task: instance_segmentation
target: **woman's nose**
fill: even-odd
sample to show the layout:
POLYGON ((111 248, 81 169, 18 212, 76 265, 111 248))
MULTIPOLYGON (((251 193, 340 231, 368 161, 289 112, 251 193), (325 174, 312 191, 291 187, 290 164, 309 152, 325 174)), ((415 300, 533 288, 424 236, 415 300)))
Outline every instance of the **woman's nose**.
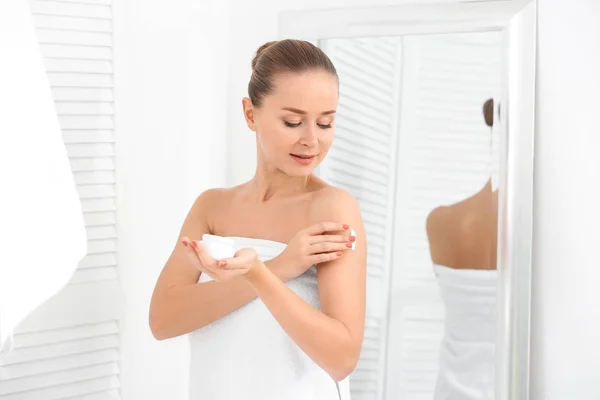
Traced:
POLYGON ((300 138, 300 144, 311 147, 315 146, 318 142, 318 139, 316 130, 314 126, 307 126, 307 127, 303 132, 301 137, 300 138))

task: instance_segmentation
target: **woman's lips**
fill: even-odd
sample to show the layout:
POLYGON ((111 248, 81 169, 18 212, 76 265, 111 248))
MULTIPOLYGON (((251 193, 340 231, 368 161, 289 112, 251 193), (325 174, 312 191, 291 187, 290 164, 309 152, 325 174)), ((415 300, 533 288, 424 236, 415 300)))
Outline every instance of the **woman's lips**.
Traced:
POLYGON ((309 165, 316 159, 317 155, 310 155, 294 154, 290 154, 291 157, 297 162, 302 165, 309 165))

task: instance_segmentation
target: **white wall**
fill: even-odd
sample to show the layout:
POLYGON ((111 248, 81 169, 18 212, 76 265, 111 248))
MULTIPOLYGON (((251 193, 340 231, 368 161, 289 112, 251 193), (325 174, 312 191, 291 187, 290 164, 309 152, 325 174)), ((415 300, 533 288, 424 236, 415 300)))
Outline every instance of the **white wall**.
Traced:
POLYGON ((116 146, 117 160, 119 246, 121 281, 128 300, 122 335, 122 393, 124 399, 187 399, 188 365, 187 337, 157 343, 148 327, 148 310, 150 298, 156 279, 177 238, 181 223, 194 198, 208 187, 224 185, 225 146, 227 45, 228 23, 226 3, 186 0, 163 2, 153 1, 128 0, 114 1, 115 23, 116 146))
POLYGON ((538 82, 537 93, 534 225, 534 245, 531 400, 561 400, 566 399, 589 400, 600 398, 600 262, 597 254, 600 243, 600 164, 598 156, 600 148, 600 134, 598 116, 600 108, 600 3, 596 0, 538 0, 538 82))

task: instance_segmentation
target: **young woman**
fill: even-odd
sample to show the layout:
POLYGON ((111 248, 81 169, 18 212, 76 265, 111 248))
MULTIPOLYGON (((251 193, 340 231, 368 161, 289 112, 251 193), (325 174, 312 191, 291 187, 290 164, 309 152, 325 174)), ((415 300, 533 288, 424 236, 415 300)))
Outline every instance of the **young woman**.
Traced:
POLYGON ((362 347, 365 312, 366 260, 366 237, 357 201, 346 192, 330 185, 313 175, 313 171, 326 155, 333 141, 338 94, 338 75, 331 61, 319 48, 305 41, 285 40, 267 43, 259 48, 252 63, 253 71, 248 87, 249 97, 242 100, 244 115, 248 126, 256 135, 257 168, 252 180, 233 188, 207 190, 196 199, 182 227, 180 237, 157 282, 150 306, 150 327, 155 337, 160 340, 190 333, 191 355, 190 395, 193 400, 251 399, 270 400, 331 400, 348 397, 347 388, 340 390, 340 384, 355 368, 362 347), (229 240, 237 251, 233 257, 218 260, 211 257, 202 242, 229 240))

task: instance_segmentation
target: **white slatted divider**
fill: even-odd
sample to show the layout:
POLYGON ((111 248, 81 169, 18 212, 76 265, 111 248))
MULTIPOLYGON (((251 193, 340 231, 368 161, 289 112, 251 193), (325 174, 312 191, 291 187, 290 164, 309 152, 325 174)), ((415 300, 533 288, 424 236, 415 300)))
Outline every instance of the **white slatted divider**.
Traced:
POLYGON ((367 286, 367 311, 364 343, 358 366, 350 378, 352 400, 376 400, 382 397, 386 348, 387 312, 393 221, 395 170, 395 157, 397 122, 396 111, 399 107, 399 86, 401 59, 399 41, 394 39, 336 39, 320 42, 321 46, 336 66, 340 79, 340 98, 336 123, 336 137, 330 153, 318 172, 324 179, 332 184, 346 189, 356 197, 360 205, 368 237, 367 286))
POLYGON ((500 63, 501 50, 499 33, 485 33, 421 36, 411 36, 403 39, 404 55, 400 136, 394 254, 393 285, 390 330, 387 391, 398 398, 409 400, 432 399, 438 371, 438 355, 444 327, 444 308, 439 296, 438 286, 433 272, 425 226, 427 216, 437 206, 455 203, 476 193, 483 187, 490 175, 490 130, 484 123, 482 109, 484 101, 498 93, 501 78, 500 63))
POLYGON ((88 237, 88 255, 82 260, 69 285, 32 314, 17 328, 14 353, 0 355, 0 400, 55 400, 62 399, 97 400, 119 399, 119 327, 123 298, 117 275, 114 129, 113 118, 112 21, 111 0, 31 0, 31 10, 69 157, 83 208, 88 237))

